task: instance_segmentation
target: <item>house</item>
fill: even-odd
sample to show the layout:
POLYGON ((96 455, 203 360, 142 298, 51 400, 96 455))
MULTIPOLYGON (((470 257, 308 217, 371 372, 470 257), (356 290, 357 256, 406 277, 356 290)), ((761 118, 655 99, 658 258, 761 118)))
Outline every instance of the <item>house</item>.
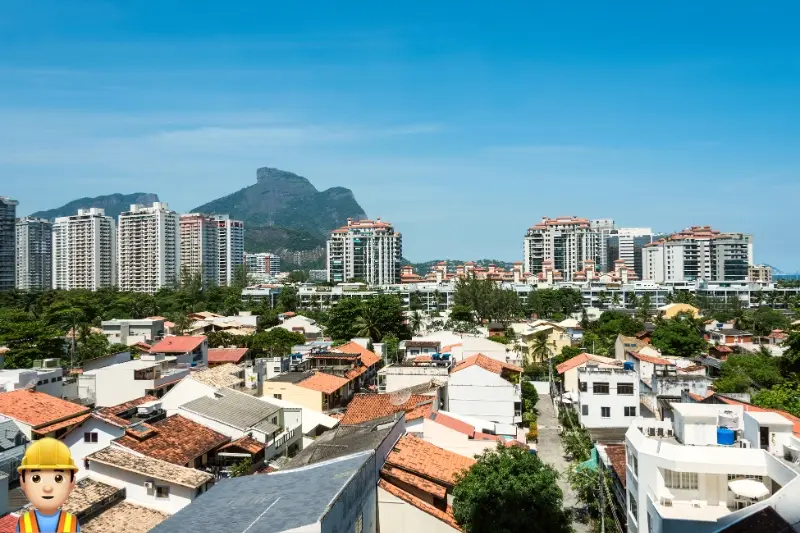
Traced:
POLYGON ((63 368, 59 367, 53 368, 11 369, 0 369, 0 391, 9 392, 28 388, 59 398, 64 398, 63 368))
POLYGON ((310 370, 317 370, 347 379, 353 392, 357 392, 374 384, 376 380, 377 369, 381 359, 378 355, 355 342, 351 342, 324 352, 311 352, 306 359, 310 370))
POLYGON ((489 337, 504 336, 506 331, 506 327, 502 323, 496 322, 491 322, 486 325, 487 332, 489 337))
POLYGON ((477 354, 461 361, 452 370, 448 384, 448 403, 450 411, 491 421, 512 424, 521 423, 521 396, 519 382, 523 369, 519 367, 492 359, 481 354, 477 354))
POLYGON ((210 348, 208 351, 208 366, 212 367, 228 363, 235 364, 241 364, 252 359, 249 348, 234 348, 210 348))
POLYGON ((192 468, 188 468, 140 454, 115 446, 108 446, 86 457, 91 479, 125 490, 125 497, 127 502, 163 512, 172 515, 185 507, 212 486, 213 475, 192 468))
POLYGON ((653 347, 647 342, 634 337, 626 336, 619 334, 615 342, 615 359, 624 363, 627 360, 626 353, 631 352, 640 353, 649 356, 656 357, 660 357, 661 355, 660 351, 653 347))
POLYGON ((658 316, 664 319, 671 319, 676 317, 681 314, 688 314, 696 318, 702 317, 700 309, 689 304, 681 303, 672 303, 657 308, 658 316))
POLYGON ((775 329, 766 337, 767 342, 772 345, 779 345, 785 342, 789 337, 788 333, 783 330, 775 329))
POLYGON ((88 476, 88 471, 81 466, 87 456, 108 446, 115 440, 125 435, 126 428, 142 422, 154 422, 165 417, 164 412, 158 408, 158 399, 152 396, 147 396, 115 406, 98 409, 60 438, 70 448, 71 456, 80 469, 77 474, 78 479, 88 476), (141 406, 143 413, 138 412, 141 406))
POLYGON ((630 351, 626 353, 626 361, 639 374, 639 379, 649 385, 654 376, 664 377, 673 376, 677 376, 677 368, 674 362, 664 358, 650 355, 642 352, 630 351))
POLYGON ((162 338, 166 335, 164 324, 165 320, 162 318, 148 318, 144 319, 130 319, 101 321, 102 334, 106 336, 110 344, 122 344, 128 346, 132 346, 141 342, 146 343, 151 345, 162 338))
POLYGON ((269 329, 281 328, 291 332, 299 333, 305 336, 308 341, 322 340, 323 336, 323 329, 317 324, 315 320, 300 315, 296 315, 286 319, 280 324, 269 329))
POLYGON ((422 434, 418 435, 424 440, 436 446, 454 453, 470 458, 497 447, 498 441, 508 446, 513 445, 528 447, 516 438, 507 438, 502 435, 492 434, 483 432, 485 424, 479 424, 479 427, 445 411, 429 412, 423 420, 422 434))
POLYGON ((627 515, 627 478, 626 449, 624 444, 610 444, 596 443, 594 449, 596 452, 598 468, 605 479, 610 479, 612 488, 611 493, 615 508, 613 512, 619 518, 624 531, 627 531, 627 526, 625 518, 627 515))
POLYGON ((286 411, 300 410, 301 414, 302 428, 302 432, 303 436, 301 450, 312 444, 320 435, 335 428, 339 425, 340 420, 329 416, 314 410, 286 400, 279 400, 275 398, 267 397, 263 397, 259 399, 281 407, 286 411))
POLYGON ((712 331, 708 334, 710 342, 721 345, 726 345, 730 346, 749 343, 753 343, 753 337, 752 333, 732 328, 726 328, 712 331))
POLYGON ((226 316, 208 312, 202 312, 192 313, 187 316, 193 321, 188 331, 195 335, 200 335, 213 332, 224 331, 234 335, 249 335, 255 333, 258 325, 258 316, 246 311, 244 311, 232 316, 226 316))
POLYGON ((90 408, 63 400, 47 394, 31 390, 20 389, 12 392, 0 393, 0 414, 12 419, 28 441, 46 437, 53 437, 58 438, 65 434, 74 426, 79 424, 89 416, 90 408))
POLYGON ((167 356, 159 354, 141 354, 139 359, 132 360, 84 372, 79 376, 79 387, 84 388, 92 394, 98 407, 105 407, 122 404, 148 395, 160 398, 179 382, 190 374, 190 369, 188 365, 178 363, 176 356, 167 356))
POLYGON ((232 440, 224 435, 180 415, 174 415, 152 423, 140 423, 126 428, 124 435, 112 441, 114 446, 125 448, 139 454, 187 468, 201 468, 214 464, 215 454, 218 448, 232 440))
MULTIPOLYGON (((95 358, 84 360, 81 364, 81 368, 84 372, 125 362, 132 360, 131 351, 124 351, 110 354, 106 354, 95 358)), ((149 353, 149 345, 147 350, 140 350, 140 352, 149 353)), ((141 342, 133 345, 135 347, 140 346, 141 342)))
POLYGON ((218 389, 229 388, 239 390, 243 388, 244 381, 243 377, 244 369, 232 364, 223 364, 218 366, 195 371, 179 382, 161 398, 162 408, 169 417, 178 412, 179 407, 202 396, 213 396, 218 389))
POLYGON ((532 353, 537 343, 537 339, 541 336, 546 337, 549 356, 555 356, 561 354, 563 348, 572 345, 572 337, 568 333, 566 328, 554 323, 543 320, 535 320, 530 328, 522 332, 520 339, 520 343, 524 351, 528 354, 532 353))
POLYGON ((168 336, 159 342, 153 345, 150 350, 150 354, 160 354, 176 357, 179 364, 184 364, 192 366, 207 366, 208 362, 208 342, 207 337, 200 335, 198 336, 168 336))
POLYGON ((399 350, 404 352, 406 358, 413 358, 419 355, 429 355, 435 353, 440 353, 442 345, 440 341, 432 340, 413 340, 401 341, 401 346, 399 346, 399 350))
POLYGON ((559 326, 565 329, 567 334, 570 338, 573 344, 582 342, 584 332, 582 327, 580 321, 574 318, 568 318, 558 323, 559 326))
POLYGON ((579 390, 578 370, 589 365, 596 366, 600 368, 621 368, 623 363, 614 359, 587 353, 582 353, 556 366, 557 373, 562 376, 563 384, 563 392, 569 393, 577 397, 579 390))
MULTIPOLYGON (((293 455, 302 445, 302 411, 298 409, 287 410, 279 406, 238 391, 227 389, 220 389, 210 396, 203 396, 182 405, 178 411, 180 415, 229 437, 232 441, 227 447, 245 445, 240 439, 248 439, 246 452, 252 455, 251 459, 254 468, 278 455, 293 455)), ((233 466, 224 464, 222 460, 220 466, 233 466)), ((240 458, 232 462, 239 462, 240 458)))
POLYGON ((607 442, 623 442, 625 433, 637 416, 641 416, 639 388, 640 380, 637 371, 616 367, 601 368, 597 366, 586 366, 578 370, 579 390, 577 409, 581 425, 586 428, 594 441, 607 442))
POLYGON ((411 435, 406 435, 398 440, 381 469, 378 484, 378 512, 381 533, 405 533, 409 531, 420 531, 435 533, 446 533, 460 530, 454 518, 452 508, 452 495, 457 475, 469 469, 475 464, 475 460, 446 450, 411 435))
POLYGON ((433 356, 418 356, 414 361, 405 361, 398 363, 393 363, 378 370, 377 375, 378 391, 382 393, 389 393, 415 386, 421 386, 436 381, 444 384, 449 378, 450 371, 454 364, 453 358, 448 354, 443 354, 434 361, 433 356))
MULTIPOLYGON (((19 475, 16 469, 23 457, 28 443, 28 440, 15 421, 8 417, 4 416, 0 416, 0 459, 0 476, 5 475, 6 479, 5 484, 17 482, 19 475)), ((0 508, 5 504, 0 498, 0 508)))
POLYGON ((407 432, 416 433, 421 433, 423 420, 427 415, 438 410, 438 394, 431 395, 419 394, 414 394, 409 391, 407 395, 400 391, 390 394, 356 394, 348 405, 347 409, 339 422, 344 425, 354 425, 372 420, 384 418, 400 412, 405 413, 406 427, 407 432))
POLYGON ((343 406, 348 402, 353 392, 350 379, 343 377, 323 372, 306 371, 302 372, 289 372, 275 377, 263 383, 263 395, 288 400, 306 407, 322 412, 343 406))

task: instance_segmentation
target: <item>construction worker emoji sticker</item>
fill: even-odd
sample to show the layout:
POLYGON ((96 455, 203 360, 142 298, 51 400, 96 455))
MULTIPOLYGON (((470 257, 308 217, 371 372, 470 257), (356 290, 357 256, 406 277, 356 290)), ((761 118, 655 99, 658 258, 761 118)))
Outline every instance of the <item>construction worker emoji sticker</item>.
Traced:
POLYGON ((76 517, 68 512, 61 510, 76 484, 75 475, 78 469, 71 457, 69 448, 61 441, 51 438, 43 438, 32 443, 27 450, 18 469, 21 487, 34 509, 26 512, 19 517, 17 528, 18 533, 56 533, 79 532, 80 528, 76 517))

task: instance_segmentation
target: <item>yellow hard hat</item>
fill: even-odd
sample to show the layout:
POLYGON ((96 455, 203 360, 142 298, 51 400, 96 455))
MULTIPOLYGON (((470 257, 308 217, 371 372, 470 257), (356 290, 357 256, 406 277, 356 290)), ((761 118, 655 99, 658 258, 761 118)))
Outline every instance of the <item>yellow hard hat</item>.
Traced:
POLYGON ((21 473, 26 470, 67 470, 76 471, 78 470, 71 456, 69 448, 62 441, 49 437, 35 441, 28 447, 20 465, 17 470, 21 473))

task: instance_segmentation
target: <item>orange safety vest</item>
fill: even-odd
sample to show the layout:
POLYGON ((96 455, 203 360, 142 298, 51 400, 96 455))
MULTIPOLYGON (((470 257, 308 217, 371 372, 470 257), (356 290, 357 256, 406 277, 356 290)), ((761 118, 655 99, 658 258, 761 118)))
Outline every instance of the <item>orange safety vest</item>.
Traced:
MULTIPOLYGON (((19 519, 19 529, 20 533, 40 533, 38 522, 35 511, 31 510, 23 514, 19 519)), ((69 512, 59 511, 60 514, 56 533, 76 533, 78 521, 76 517, 69 512)), ((48 532, 40 532, 43 533, 50 533, 48 532)))

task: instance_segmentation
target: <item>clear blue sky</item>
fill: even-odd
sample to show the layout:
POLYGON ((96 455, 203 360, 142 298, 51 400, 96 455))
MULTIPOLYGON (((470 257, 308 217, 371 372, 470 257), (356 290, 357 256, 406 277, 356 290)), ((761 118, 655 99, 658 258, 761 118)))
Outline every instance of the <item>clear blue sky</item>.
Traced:
POLYGON ((679 1, 656 7, 643 1, 587 2, 339 2, 189 1, 0 0, 0 193, 20 200, 20 214, 57 206, 78 197, 120 192, 156 192, 175 209, 185 210, 254 182, 257 166, 275 166, 307 176, 319 189, 339 185, 351 188, 368 215, 392 221, 404 235, 404 255, 413 260, 490 257, 521 260, 524 230, 543 216, 574 215, 615 219, 620 226, 648 226, 670 232, 696 223, 755 234, 756 259, 789 271, 800 270, 797 206, 800 195, 800 6, 797 2, 679 1))

